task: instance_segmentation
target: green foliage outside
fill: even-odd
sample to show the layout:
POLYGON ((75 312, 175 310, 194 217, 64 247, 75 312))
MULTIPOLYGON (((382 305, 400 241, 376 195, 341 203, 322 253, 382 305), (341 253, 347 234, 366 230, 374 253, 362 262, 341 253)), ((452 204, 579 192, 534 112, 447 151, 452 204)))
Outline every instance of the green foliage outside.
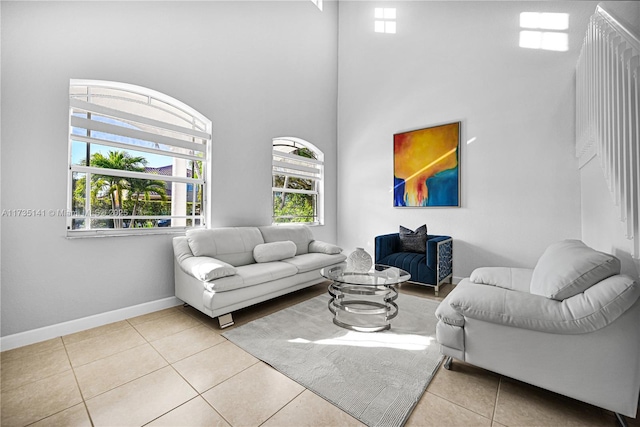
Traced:
MULTIPOLYGON (((284 199, 282 192, 274 192, 273 197, 273 222, 280 223, 303 222, 314 222, 316 218, 315 196, 310 194, 296 193, 284 193, 284 199)), ((313 190, 315 185, 314 179, 305 179, 292 177, 281 175, 273 175, 273 187, 286 189, 309 190, 313 190)), ((310 150, 303 147, 292 151, 292 153, 303 157, 316 159, 315 154, 310 150)))
POLYGON ((315 222, 315 206, 313 195, 293 193, 287 193, 283 204, 282 193, 274 193, 273 210, 274 222, 280 223, 301 222, 315 222))
MULTIPOLYGON (((90 195, 92 215, 153 216, 171 215, 171 203, 168 199, 166 188, 166 182, 161 180, 125 178, 106 175, 92 174, 90 195)), ((92 154, 90 161, 90 166, 112 169, 140 172, 144 172, 147 161, 143 156, 134 157, 125 151, 110 151, 107 156, 99 153, 92 154)), ((116 218, 114 219, 92 219, 91 228, 147 228, 157 226, 157 220, 116 218)), ((86 177, 74 178, 73 199, 73 211, 84 214, 85 200, 86 177)), ((202 165, 198 165, 197 169, 192 171, 192 177, 201 174, 202 165)), ((200 187, 197 197, 200 202, 202 196, 200 187)), ((187 208, 190 213, 193 203, 189 202, 187 208)), ((198 210, 200 203, 196 203, 196 210, 198 210)))

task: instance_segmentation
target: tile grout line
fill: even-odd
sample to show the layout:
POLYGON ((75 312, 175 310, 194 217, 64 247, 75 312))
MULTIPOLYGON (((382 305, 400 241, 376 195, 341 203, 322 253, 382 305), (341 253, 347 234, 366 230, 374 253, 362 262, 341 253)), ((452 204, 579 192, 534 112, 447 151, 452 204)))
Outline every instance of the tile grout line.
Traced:
MULTIPOLYGON (((450 403, 456 406, 464 409, 492 422, 493 422, 493 413, 489 419, 484 415, 479 413, 472 409, 455 402, 446 397, 439 394, 433 391, 429 391, 428 386, 423 395, 429 393, 450 403)), ((440 367, 433 376, 431 380, 432 382, 435 377, 440 371, 440 370, 445 368, 441 365, 440 367)), ((496 397, 499 389, 501 377, 499 379, 498 386, 496 392, 496 397)), ((494 407, 493 411, 495 412, 496 407, 494 402, 494 407)), ((497 403, 497 396, 496 401, 497 403)))
MULTIPOLYGON (((199 392, 171 363, 169 365, 176 373, 178 375, 196 392, 197 396, 177 406, 161 416, 165 415, 192 400, 198 397, 202 398, 208 406, 209 405, 228 425, 233 427, 233 424, 208 401, 203 395, 205 393, 224 383, 234 377, 261 362, 258 358, 257 363, 254 363, 237 373, 217 384, 209 388, 202 392, 199 392)), ((198 354, 204 351, 210 349, 220 344, 224 343, 224 341, 199 352, 194 354, 198 354)))
MULTIPOLYGON (((141 346, 145 344, 145 343, 138 344, 128 348, 123 349, 91 361, 74 366, 71 360, 71 358, 68 354, 67 345, 64 341, 63 337, 61 337, 66 352, 70 362, 72 368, 79 368, 90 364, 107 358, 141 346)), ((78 341, 68 345, 74 345, 90 339, 101 338, 103 341, 105 335, 110 335, 121 331, 117 330, 101 334, 97 336, 78 341)), ((130 325, 135 332, 147 343, 149 343, 144 336, 134 327, 130 325)))
POLYGON ((491 419, 492 425, 496 422, 495 420, 495 416, 497 411, 498 401, 500 395, 500 391, 502 386, 503 377, 501 375, 498 383, 498 387, 496 391, 496 395, 495 399, 494 408, 491 419))
POLYGON ((279 409, 259 425, 260 426, 264 425, 266 423, 276 415, 286 408, 286 407, 299 397, 306 391, 311 391, 304 387, 303 386, 303 390, 292 398, 279 409))
MULTIPOLYGON (((75 369, 72 363, 71 364, 71 359, 68 353, 67 346, 62 337, 60 337, 62 342, 63 347, 73 374, 76 384, 79 393, 88 418, 92 427, 95 426, 90 412, 88 408, 86 400, 83 392, 78 380, 75 369)), ((65 410, 70 409, 66 408, 65 410)))
POLYGON ((107 332, 103 332, 98 335, 91 337, 91 336, 86 338, 80 339, 74 342, 66 343, 64 337, 69 337, 81 334, 88 331, 101 328, 118 323, 125 322, 128 326, 132 326, 125 320, 113 322, 100 326, 86 329, 81 331, 65 335, 59 337, 65 345, 73 345, 104 335, 118 332, 122 332, 122 330, 127 329, 127 325, 123 325, 123 326, 107 332))
MULTIPOLYGON (((125 385, 137 380, 145 377, 169 366, 182 378, 191 386, 197 394, 199 392, 185 379, 180 374, 175 368, 172 363, 167 360, 156 348, 152 343, 154 341, 149 341, 135 326, 128 321, 131 319, 124 319, 144 341, 144 343, 135 346, 112 354, 101 358, 80 366, 85 366, 98 361, 103 360, 107 358, 133 349, 141 347, 145 345, 149 345, 151 349, 167 363, 167 365, 161 367, 153 370, 145 374, 138 377, 125 382, 113 388, 104 391, 96 395, 91 397, 91 399, 104 394, 117 388, 125 385)), ((194 328, 198 326, 194 326, 180 331, 172 334, 166 336, 171 336, 184 331, 194 328)), ((149 321, 149 322, 157 320, 172 314, 173 313, 168 314, 149 321)), ((167 311, 172 311, 177 310, 173 308, 167 311)), ((81 391, 81 393, 84 401, 84 396, 81 391)), ((143 324, 148 322, 142 322, 143 324)), ((157 340, 162 339, 161 337, 157 340)), ((75 377, 75 370, 74 375, 75 377)))
MULTIPOLYGON (((157 341, 164 338, 175 335, 184 331, 192 329, 201 326, 207 326, 198 319, 186 313, 181 313, 199 323, 198 325, 192 326, 186 328, 168 335, 163 336, 160 338, 155 339, 151 341, 141 332, 136 328, 136 325, 131 324, 127 318, 127 320, 133 329, 149 344, 153 341, 157 341)), ((163 317, 146 322, 138 323, 140 325, 161 319, 169 316, 161 316, 163 317)))
MULTIPOLYGON (((262 362, 261 360, 256 358, 257 360, 256 362, 250 365, 236 373, 231 376, 207 389, 201 393, 196 390, 196 392, 200 395, 201 395, 215 388, 229 380, 237 376, 241 373, 262 362)), ((188 382, 188 380, 187 379, 183 377, 184 380, 188 382)), ((180 375, 179 371, 178 374, 180 375)))
POLYGON ((71 359, 69 358, 72 369, 79 368, 101 361, 110 357, 115 356, 134 349, 144 346, 146 344, 150 344, 146 342, 145 342, 116 352, 100 358, 75 366, 71 363, 71 359))
MULTIPOLYGON (((33 384, 40 381, 59 375, 67 371, 67 368, 65 370, 58 372, 46 375, 37 379, 32 380, 19 385, 10 387, 2 389, 0 385, 0 391, 4 393, 29 385, 33 384)), ((53 353, 60 350, 46 350, 48 351, 43 351, 32 354, 40 356, 45 353, 53 353)), ((69 363, 71 370, 72 367, 65 348, 65 354, 69 363)), ((0 364, 1 367, 1 361, 0 364)), ((24 357, 26 356, 21 356, 24 357)))
MULTIPOLYGON (((130 319, 124 319, 127 323, 144 341, 144 343, 109 355, 82 365, 78 366, 79 367, 85 366, 90 364, 127 351, 147 345, 168 364, 152 371, 150 371, 143 375, 125 382, 117 386, 91 397, 92 399, 130 383, 145 377, 169 366, 198 394, 195 397, 201 396, 199 392, 187 381, 182 376, 164 356, 153 346, 152 341, 149 341, 134 325, 129 322, 130 319)), ((84 406, 92 426, 94 426, 94 423, 87 405, 87 401, 81 388, 76 375, 75 368, 72 364, 64 340, 60 337, 77 386, 84 406)), ((171 336, 176 334, 199 326, 197 325, 167 336, 171 336)), ((171 315, 173 313, 168 313, 168 314, 149 321, 157 320, 171 315)), ((171 411, 193 399, 190 399, 167 412, 171 412, 171 411)), ((203 323, 189 315, 189 317, 197 321, 201 325, 203 323)), ((149 322, 143 322, 139 324, 148 323, 149 322)), ((184 314, 188 316, 185 312, 184 314)), ((81 342, 86 340, 81 340, 81 342)), ((50 416, 55 414, 51 414, 50 416)), ((154 421, 152 420, 148 422, 154 421)))
MULTIPOLYGON (((419 399, 421 400, 425 394, 429 393, 456 406, 457 407, 464 409, 472 413, 490 421, 494 421, 492 419, 488 418, 484 415, 477 412, 472 409, 455 402, 435 392, 429 391, 427 388, 423 394, 423 396, 419 399)), ((494 409, 495 411, 495 406, 494 409)))
MULTIPOLYGON (((164 314, 152 319, 139 322, 139 324, 147 323, 153 321, 158 320, 171 315, 175 312, 183 312, 183 310, 177 307, 181 306, 175 306, 159 310, 166 312, 164 314)), ((134 326, 130 321, 134 319, 158 313, 160 311, 157 311, 130 318, 124 320, 132 326, 134 326)))

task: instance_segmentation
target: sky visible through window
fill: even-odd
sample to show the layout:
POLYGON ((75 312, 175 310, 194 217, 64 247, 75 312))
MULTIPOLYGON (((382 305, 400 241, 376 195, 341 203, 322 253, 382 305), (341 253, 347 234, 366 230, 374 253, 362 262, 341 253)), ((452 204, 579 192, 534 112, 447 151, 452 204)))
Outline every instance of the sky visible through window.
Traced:
MULTIPOLYGON (((148 162, 145 166, 156 168, 171 165, 173 158, 170 156, 164 156, 152 153, 144 152, 139 152, 128 149, 127 150, 95 144, 90 144, 90 155, 100 153, 107 157, 109 151, 120 150, 126 151, 133 156, 143 156, 148 162)), ((101 132, 93 130, 91 133, 93 137, 128 144, 128 145, 152 148, 158 148, 159 144, 154 142, 146 141, 129 137, 101 132)), ((84 160, 86 160, 86 143, 72 139, 72 143, 71 158, 72 164, 79 165, 84 160)), ((110 124, 115 124, 122 127, 139 130, 138 128, 128 123, 107 117, 93 115, 92 120, 110 124)), ((80 128, 72 127, 72 135, 85 136, 85 130, 80 128)), ((83 114, 73 114, 79 117, 87 117, 83 114)), ((160 147, 168 150, 168 147, 160 147)))

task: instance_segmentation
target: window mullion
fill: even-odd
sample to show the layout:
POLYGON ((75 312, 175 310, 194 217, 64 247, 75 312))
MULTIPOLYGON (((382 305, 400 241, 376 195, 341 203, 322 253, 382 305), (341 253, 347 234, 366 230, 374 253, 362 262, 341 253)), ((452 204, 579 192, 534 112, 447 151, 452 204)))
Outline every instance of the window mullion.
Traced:
MULTIPOLYGON (((83 142, 87 142, 87 151, 89 151, 89 144, 96 144, 117 148, 121 148, 127 150, 132 150, 171 157, 176 157, 198 161, 203 159, 202 157, 174 152, 136 145, 92 137, 88 137, 77 135, 72 135, 72 140, 83 142)), ((89 152, 86 156, 90 157, 89 152)), ((204 148, 200 151, 203 152, 204 148)))
POLYGON ((87 171, 85 181, 85 216, 87 216, 87 219, 85 219, 85 229, 91 229, 91 220, 88 218, 91 214, 91 190, 92 174, 87 171))
POLYGON ((297 178, 311 180, 316 180, 320 179, 320 175, 307 175, 300 173, 288 172, 276 169, 273 170, 273 175, 279 175, 287 177, 297 178))
POLYGON ((70 168, 74 171, 87 173, 88 172, 99 175, 110 176, 114 176, 126 178, 159 180, 174 182, 200 184, 204 184, 204 180, 177 176, 171 176, 140 172, 117 169, 112 169, 92 167, 74 165, 70 168))
POLYGON ((305 194, 312 195, 317 195, 319 191, 313 190, 296 189, 288 188, 276 187, 272 187, 272 191, 275 193, 284 193, 282 194, 289 193, 305 194))

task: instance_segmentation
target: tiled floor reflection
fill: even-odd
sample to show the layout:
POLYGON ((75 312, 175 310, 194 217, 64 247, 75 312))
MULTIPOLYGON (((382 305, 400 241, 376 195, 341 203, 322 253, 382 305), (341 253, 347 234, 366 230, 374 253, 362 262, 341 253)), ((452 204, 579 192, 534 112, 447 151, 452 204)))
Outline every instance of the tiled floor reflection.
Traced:
MULTIPOLYGON (((1 353, 1 425, 5 427, 33 425, 38 426, 282 426, 361 426, 358 421, 223 338, 216 321, 189 307, 180 306, 1 353)), ((407 422, 406 426, 616 426, 615 419, 611 413, 498 375, 458 361, 451 371, 440 369, 407 422)), ((326 292, 325 283, 234 313, 235 327, 326 292)), ((400 292, 441 301, 453 286, 447 284, 435 299, 432 289, 412 284, 403 284, 400 292)), ((628 420, 631 426, 640 426, 636 420, 628 420)))

